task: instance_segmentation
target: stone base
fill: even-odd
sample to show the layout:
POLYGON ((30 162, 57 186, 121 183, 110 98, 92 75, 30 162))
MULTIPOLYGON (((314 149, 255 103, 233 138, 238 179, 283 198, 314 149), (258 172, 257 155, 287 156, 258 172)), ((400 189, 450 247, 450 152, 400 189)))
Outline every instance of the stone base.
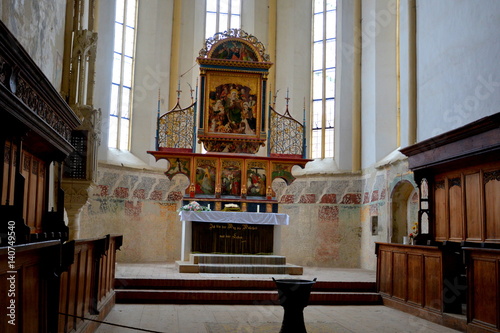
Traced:
POLYGON ((190 261, 177 261, 175 265, 179 268, 179 273, 201 273, 224 274, 270 274, 293 275, 303 275, 303 267, 286 263, 286 258, 282 256, 268 255, 239 255, 195 254, 190 254, 190 261))

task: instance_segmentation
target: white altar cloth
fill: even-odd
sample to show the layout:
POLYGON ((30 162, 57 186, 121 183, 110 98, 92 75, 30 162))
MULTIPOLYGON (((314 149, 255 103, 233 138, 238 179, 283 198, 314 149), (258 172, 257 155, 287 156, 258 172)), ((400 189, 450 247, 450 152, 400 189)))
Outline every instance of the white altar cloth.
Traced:
POLYGON ((240 212, 221 211, 180 211, 179 215, 180 215, 182 221, 195 221, 199 222, 222 223, 256 224, 275 225, 289 225, 289 217, 287 214, 271 213, 240 212))

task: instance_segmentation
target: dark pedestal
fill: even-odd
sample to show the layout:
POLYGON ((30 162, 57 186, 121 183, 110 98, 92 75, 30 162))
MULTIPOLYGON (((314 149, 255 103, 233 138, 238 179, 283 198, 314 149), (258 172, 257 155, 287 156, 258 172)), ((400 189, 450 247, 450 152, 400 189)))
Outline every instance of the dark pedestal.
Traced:
POLYGON ((284 307, 284 316, 280 333, 307 333, 304 322, 303 309, 307 306, 309 299, 311 289, 316 280, 281 279, 277 280, 273 279, 277 286, 280 304, 284 307))

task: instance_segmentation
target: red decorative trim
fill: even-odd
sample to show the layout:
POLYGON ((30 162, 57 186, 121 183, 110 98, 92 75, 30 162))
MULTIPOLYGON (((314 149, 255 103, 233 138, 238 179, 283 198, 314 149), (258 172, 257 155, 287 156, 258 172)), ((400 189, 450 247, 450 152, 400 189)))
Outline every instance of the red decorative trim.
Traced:
POLYGON ((294 195, 283 195, 281 198, 280 203, 287 204, 293 204, 294 202, 294 195))
POLYGON ((320 203, 336 204, 335 203, 337 202, 336 198, 336 194, 324 194, 321 198, 320 203))
POLYGON ((361 194, 359 193, 349 193, 345 195, 344 194, 343 200, 342 198, 341 204, 361 204, 361 194))
POLYGON ((300 197, 299 203, 315 203, 316 201, 316 195, 314 194, 305 194, 300 197))
POLYGON ((128 198, 129 194, 129 189, 124 187, 117 187, 114 191, 114 196, 118 198, 128 198))

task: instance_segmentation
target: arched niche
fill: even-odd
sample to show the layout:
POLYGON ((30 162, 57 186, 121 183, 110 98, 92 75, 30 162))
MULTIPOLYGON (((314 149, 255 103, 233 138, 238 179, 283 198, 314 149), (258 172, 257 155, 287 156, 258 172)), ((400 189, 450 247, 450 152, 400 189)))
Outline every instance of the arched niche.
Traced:
POLYGON ((418 191, 408 180, 404 180, 397 183, 392 192, 391 197, 391 216, 390 237, 391 243, 403 243, 403 237, 408 236, 413 223, 418 221, 418 191))

